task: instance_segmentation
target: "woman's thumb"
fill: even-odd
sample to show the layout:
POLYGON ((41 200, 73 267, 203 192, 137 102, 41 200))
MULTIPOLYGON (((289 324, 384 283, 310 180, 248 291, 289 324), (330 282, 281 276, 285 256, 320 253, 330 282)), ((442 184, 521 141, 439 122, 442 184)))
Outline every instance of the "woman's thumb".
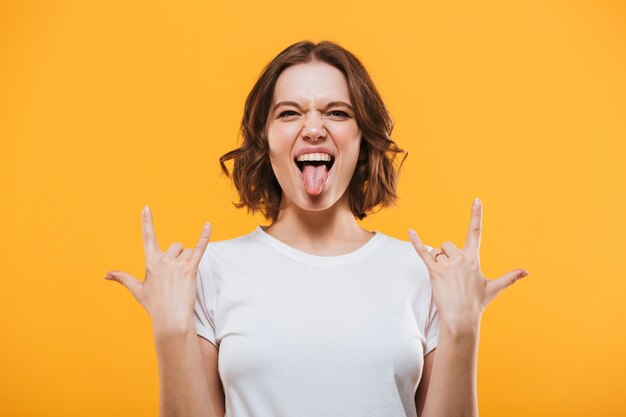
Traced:
POLYGON ((118 282, 128 289, 137 300, 142 287, 142 282, 137 279, 129 274, 125 272, 121 271, 108 271, 104 279, 118 282))
POLYGON ((490 281, 496 296, 499 293, 504 289, 508 287, 522 278, 528 275, 527 271, 522 269, 518 269, 507 273, 500 277, 496 279, 490 281))

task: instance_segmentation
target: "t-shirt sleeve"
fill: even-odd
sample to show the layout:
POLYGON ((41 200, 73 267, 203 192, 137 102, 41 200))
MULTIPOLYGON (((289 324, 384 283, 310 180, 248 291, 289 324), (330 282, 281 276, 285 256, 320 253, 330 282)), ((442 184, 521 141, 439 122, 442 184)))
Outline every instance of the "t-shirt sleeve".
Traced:
MULTIPOLYGON (((429 281, 428 289, 429 287, 428 304, 428 313, 426 322, 425 327, 425 334, 426 344, 424 350, 424 356, 431 352, 437 345, 439 330, 439 319, 436 306, 433 297, 432 290, 432 286, 429 281)), ((433 249, 431 246, 425 245, 429 250, 429 251, 433 249)))
POLYGON ((428 315, 428 317, 425 328, 426 346, 425 345, 424 355, 428 354, 431 351, 436 348, 438 339, 439 327, 439 319, 436 307, 434 302, 432 298, 432 291, 431 291, 428 315))
POLYGON ((210 342, 217 347, 217 341, 215 329, 215 321, 216 293, 215 281, 209 265, 206 251, 199 265, 196 284, 197 286, 197 293, 194 311, 194 322, 197 334, 210 342))

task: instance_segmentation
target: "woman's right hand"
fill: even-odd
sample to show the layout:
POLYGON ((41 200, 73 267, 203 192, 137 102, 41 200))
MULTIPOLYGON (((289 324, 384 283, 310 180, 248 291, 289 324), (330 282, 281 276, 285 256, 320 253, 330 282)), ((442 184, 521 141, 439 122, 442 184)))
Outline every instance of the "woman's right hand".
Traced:
POLYGON ((196 283, 198 267, 203 254, 207 247, 211 232, 211 227, 210 223, 205 223, 200 239, 194 249, 183 249, 182 243, 173 243, 165 252, 161 252, 155 235, 152 217, 149 207, 145 206, 142 213, 142 230, 146 270, 144 282, 123 271, 109 271, 104 279, 116 281, 127 288, 138 302, 146 309, 152 320, 153 327, 160 330, 171 331, 182 331, 187 330, 193 319, 193 313, 196 297, 196 283))

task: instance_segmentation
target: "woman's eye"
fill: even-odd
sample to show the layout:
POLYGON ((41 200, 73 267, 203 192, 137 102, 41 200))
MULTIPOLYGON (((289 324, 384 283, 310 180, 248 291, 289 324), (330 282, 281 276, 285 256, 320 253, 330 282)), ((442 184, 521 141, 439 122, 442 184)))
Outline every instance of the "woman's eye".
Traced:
MULTIPOLYGON (((350 117, 347 113, 343 111, 336 110, 328 113, 328 114, 332 116, 349 118, 350 117)), ((280 118, 298 115, 298 113, 294 111, 288 110, 280 113, 278 117, 280 118)))
POLYGON ((292 111, 284 111, 279 114, 279 118, 285 116, 291 116, 292 114, 294 115, 298 114, 296 112, 292 111))
POLYGON ((349 115, 343 111, 335 110, 330 112, 331 115, 338 114, 338 116, 343 117, 349 117, 349 115))

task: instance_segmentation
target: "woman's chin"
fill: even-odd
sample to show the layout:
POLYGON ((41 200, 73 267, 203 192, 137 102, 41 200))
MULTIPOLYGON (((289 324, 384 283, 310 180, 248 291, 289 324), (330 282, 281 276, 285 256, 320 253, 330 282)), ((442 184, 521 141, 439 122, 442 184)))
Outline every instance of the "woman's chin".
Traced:
POLYGON ((320 194, 316 195, 311 195, 305 192, 301 196, 298 200, 298 205, 301 209, 313 211, 320 211, 325 210, 333 206, 336 202, 336 200, 331 199, 331 197, 323 190, 320 194))
POLYGON ((286 196, 291 206, 297 206, 299 209, 309 211, 322 211, 330 208, 339 200, 333 197, 328 191, 324 189, 317 195, 312 195, 308 193, 306 189, 298 189, 294 199, 283 191, 283 197, 286 196))
POLYGON ((327 189, 323 189, 318 195, 311 195, 305 190, 299 190, 298 197, 296 204, 301 210, 316 211, 322 211, 327 210, 338 204, 341 199, 333 190, 327 189))

